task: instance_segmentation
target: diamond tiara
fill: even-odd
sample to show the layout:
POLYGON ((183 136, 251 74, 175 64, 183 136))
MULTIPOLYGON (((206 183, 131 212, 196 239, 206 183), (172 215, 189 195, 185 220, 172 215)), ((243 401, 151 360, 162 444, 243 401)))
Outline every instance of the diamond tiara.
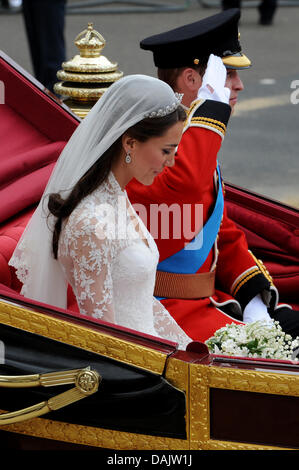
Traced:
POLYGON ((172 105, 167 105, 166 107, 158 109, 157 111, 153 111, 149 113, 144 114, 144 118, 153 118, 162 117, 172 113, 172 112, 176 110, 181 103, 183 96, 183 94, 175 93, 176 101, 171 104, 172 105))

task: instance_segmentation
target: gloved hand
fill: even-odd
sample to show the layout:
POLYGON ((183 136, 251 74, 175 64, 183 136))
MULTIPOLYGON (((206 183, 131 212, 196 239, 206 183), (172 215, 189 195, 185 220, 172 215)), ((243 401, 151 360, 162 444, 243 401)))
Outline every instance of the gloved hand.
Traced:
POLYGON ((261 320, 271 322, 272 320, 268 312, 267 307, 262 300, 261 295, 259 294, 253 298, 246 306, 243 312, 243 319, 244 323, 250 323, 261 320))
POLYGON ((218 101, 225 103, 229 103, 230 94, 231 90, 225 86, 226 78, 227 74, 226 69, 220 57, 211 54, 209 58, 206 70, 202 80, 202 85, 198 92, 197 99, 208 99, 218 101))

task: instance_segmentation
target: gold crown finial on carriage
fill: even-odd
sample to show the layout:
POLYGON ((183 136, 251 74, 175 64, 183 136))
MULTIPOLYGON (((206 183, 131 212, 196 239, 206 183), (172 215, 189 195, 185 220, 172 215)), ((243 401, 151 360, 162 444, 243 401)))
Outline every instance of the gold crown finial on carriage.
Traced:
POLYGON ((102 51, 105 46, 106 41, 102 35, 94 29, 93 23, 88 23, 87 28, 77 35, 74 42, 80 53, 76 55, 70 60, 62 63, 62 70, 57 71, 57 78, 61 81, 54 85, 54 89, 55 93, 63 97, 65 102, 80 118, 84 118, 95 103, 103 94, 111 84, 119 79, 123 76, 123 72, 118 70, 118 64, 109 60, 108 58, 102 55, 102 51))
POLYGON ((88 23, 88 27, 83 32, 79 33, 74 42, 78 48, 80 52, 80 57, 89 57, 100 56, 102 50, 105 46, 106 42, 103 36, 97 31, 93 29, 93 23, 88 23))

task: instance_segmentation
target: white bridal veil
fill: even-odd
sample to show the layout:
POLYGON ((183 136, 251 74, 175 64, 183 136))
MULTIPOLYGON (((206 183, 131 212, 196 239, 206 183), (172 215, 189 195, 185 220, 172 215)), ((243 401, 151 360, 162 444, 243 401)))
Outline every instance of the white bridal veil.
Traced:
POLYGON ((66 198, 77 182, 108 148, 129 128, 146 117, 155 117, 171 113, 180 104, 180 100, 167 84, 155 78, 142 75, 131 75, 121 79, 110 86, 103 96, 95 105, 73 134, 58 159, 40 202, 25 230, 14 252, 9 264, 15 267, 17 275, 23 285, 21 293, 29 298, 65 309, 67 305, 67 282, 58 261, 54 259, 52 252, 52 229, 56 220, 48 211, 48 194, 62 192, 62 197, 66 198))

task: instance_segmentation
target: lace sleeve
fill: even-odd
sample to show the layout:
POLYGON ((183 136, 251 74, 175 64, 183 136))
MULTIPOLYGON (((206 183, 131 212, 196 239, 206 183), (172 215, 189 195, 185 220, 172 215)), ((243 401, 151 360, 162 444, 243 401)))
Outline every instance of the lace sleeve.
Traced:
POLYGON ((179 348, 185 350, 187 346, 192 340, 191 338, 186 335, 186 334, 171 316, 165 308, 162 303, 157 300, 153 296, 153 305, 154 325, 155 329, 160 337, 179 343, 179 348))
POLYGON ((82 220, 74 226, 67 226, 65 231, 61 235, 62 240, 59 248, 59 260, 74 291, 78 304, 81 313, 109 322, 114 323, 115 319, 113 301, 112 269, 114 247, 112 241, 105 237, 98 224, 93 224, 90 220, 82 220))

